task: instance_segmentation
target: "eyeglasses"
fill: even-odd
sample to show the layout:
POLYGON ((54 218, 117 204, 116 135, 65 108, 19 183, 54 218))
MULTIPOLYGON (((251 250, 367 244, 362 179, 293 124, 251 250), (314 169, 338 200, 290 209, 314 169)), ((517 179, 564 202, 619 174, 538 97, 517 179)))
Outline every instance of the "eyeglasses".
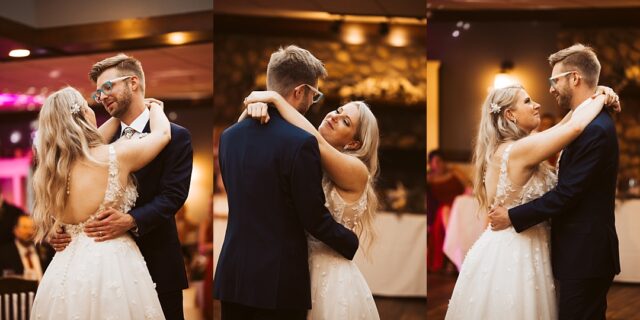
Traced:
POLYGON ((314 87, 308 84, 304 84, 300 86, 307 86, 310 90, 314 92, 312 103, 313 104, 314 104, 320 101, 323 97, 323 93, 314 87))
POLYGON ((124 76, 116 78, 107 81, 103 83, 100 87, 100 89, 98 89, 94 92, 92 96, 94 100, 98 103, 101 103, 101 94, 109 95, 113 89, 114 83, 133 77, 134 76, 124 76))
POLYGON ((561 73, 548 79, 549 81, 550 86, 555 87, 556 84, 559 78, 570 74, 575 72, 576 73, 578 72, 574 70, 575 71, 569 71, 561 73))

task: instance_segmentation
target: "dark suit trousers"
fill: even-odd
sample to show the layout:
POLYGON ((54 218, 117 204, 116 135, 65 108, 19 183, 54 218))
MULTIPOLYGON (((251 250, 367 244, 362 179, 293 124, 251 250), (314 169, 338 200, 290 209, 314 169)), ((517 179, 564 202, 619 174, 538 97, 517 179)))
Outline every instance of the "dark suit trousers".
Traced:
POLYGON ((564 320, 606 320, 605 316, 607 305, 607 293, 612 283, 613 276, 608 277, 583 279, 558 279, 559 302, 558 306, 559 310, 559 319, 564 320))
POLYGON ((222 320, 297 320, 305 320, 307 316, 307 310, 276 310, 256 308, 234 303, 221 301, 221 310, 222 320))
POLYGON ((159 293, 158 296, 164 315, 167 320, 184 320, 183 305, 183 295, 182 290, 178 291, 174 291, 159 293))

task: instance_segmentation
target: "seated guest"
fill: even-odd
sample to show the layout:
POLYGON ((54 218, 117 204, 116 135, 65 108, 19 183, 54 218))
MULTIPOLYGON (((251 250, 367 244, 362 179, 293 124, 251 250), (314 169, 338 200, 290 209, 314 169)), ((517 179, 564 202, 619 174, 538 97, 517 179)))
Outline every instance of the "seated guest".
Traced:
POLYGON ((22 210, 8 203, 4 198, 0 191, 0 247, 8 243, 12 243, 14 239, 14 236, 12 231, 13 227, 16 223, 17 218, 22 214, 24 214, 22 210))
POLYGON ((15 240, 0 246, 0 270, 4 274, 9 274, 22 275, 25 279, 34 280, 40 280, 53 255, 53 249, 45 244, 39 245, 35 245, 33 241, 35 230, 33 219, 29 215, 22 214, 18 218, 16 223, 13 228, 13 233, 15 240))

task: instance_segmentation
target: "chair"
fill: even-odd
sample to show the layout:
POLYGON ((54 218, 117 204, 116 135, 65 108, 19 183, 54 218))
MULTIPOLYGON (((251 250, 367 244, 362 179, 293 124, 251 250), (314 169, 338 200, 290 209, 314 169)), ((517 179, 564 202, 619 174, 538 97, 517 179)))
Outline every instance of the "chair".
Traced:
POLYGON ((30 312, 38 285, 38 281, 26 280, 19 278, 0 278, 0 320, 25 320, 30 318, 30 312))

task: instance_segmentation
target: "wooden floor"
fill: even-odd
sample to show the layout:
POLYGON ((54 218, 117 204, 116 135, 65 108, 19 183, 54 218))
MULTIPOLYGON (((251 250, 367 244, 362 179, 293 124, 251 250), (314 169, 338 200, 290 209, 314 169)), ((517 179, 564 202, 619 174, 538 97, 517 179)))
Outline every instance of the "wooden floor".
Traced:
MULTIPOLYGON (((609 292, 608 297, 608 307, 606 317, 609 320, 629 320, 640 319, 640 284, 624 284, 614 283, 609 292)), ((456 275, 430 274, 428 276, 428 296, 427 319, 432 320, 444 319, 446 313, 447 305, 455 284, 456 275)))
MULTIPOLYGON (((422 298, 397 298, 375 297, 374 298, 381 320, 424 320, 427 310, 426 299, 422 298)), ((220 304, 219 300, 214 300, 214 319, 221 319, 220 312, 220 304)))

